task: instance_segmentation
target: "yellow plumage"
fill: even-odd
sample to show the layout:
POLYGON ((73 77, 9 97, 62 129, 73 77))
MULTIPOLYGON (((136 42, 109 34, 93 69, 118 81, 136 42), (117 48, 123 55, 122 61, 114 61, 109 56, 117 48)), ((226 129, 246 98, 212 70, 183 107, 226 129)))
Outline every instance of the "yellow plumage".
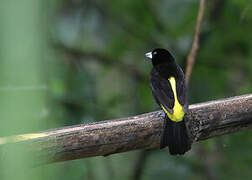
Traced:
POLYGON ((184 113, 182 105, 180 104, 177 98, 176 85, 176 81, 174 77, 171 77, 168 79, 171 85, 174 96, 174 101, 175 99, 173 110, 173 114, 169 113, 162 104, 161 106, 162 108, 165 112, 169 118, 170 119, 173 121, 178 122, 182 121, 185 113, 184 113))

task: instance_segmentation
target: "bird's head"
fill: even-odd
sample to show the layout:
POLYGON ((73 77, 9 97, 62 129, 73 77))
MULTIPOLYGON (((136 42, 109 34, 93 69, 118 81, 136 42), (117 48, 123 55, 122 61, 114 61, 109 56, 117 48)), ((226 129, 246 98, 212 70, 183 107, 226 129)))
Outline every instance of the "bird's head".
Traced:
POLYGON ((174 62, 174 58, 173 56, 168 50, 159 48, 157 49, 156 49, 151 52, 146 53, 145 56, 150 59, 151 59, 154 66, 159 64, 166 63, 170 63, 174 62))

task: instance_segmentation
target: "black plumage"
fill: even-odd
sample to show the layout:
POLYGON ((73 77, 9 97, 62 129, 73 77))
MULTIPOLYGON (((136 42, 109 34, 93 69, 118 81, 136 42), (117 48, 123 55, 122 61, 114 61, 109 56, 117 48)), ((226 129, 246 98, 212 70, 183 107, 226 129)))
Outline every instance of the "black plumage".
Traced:
POLYGON ((174 155, 179 154, 183 154, 188 151, 191 147, 191 143, 189 138, 187 132, 184 119, 184 113, 186 113, 188 109, 187 97, 187 93, 184 74, 182 70, 175 62, 174 58, 168 50, 162 49, 157 49, 145 55, 152 60, 153 68, 151 72, 150 79, 152 93, 156 101, 166 114, 164 122, 164 127, 162 135, 160 144, 160 148, 169 147, 170 154, 174 155))

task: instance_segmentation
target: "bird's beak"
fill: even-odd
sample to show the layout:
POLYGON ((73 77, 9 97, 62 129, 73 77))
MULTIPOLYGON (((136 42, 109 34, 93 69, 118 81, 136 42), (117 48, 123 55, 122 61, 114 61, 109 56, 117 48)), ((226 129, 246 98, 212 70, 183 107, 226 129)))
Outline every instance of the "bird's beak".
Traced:
POLYGON ((149 52, 145 54, 145 57, 150 58, 148 59, 152 59, 152 52, 149 52))

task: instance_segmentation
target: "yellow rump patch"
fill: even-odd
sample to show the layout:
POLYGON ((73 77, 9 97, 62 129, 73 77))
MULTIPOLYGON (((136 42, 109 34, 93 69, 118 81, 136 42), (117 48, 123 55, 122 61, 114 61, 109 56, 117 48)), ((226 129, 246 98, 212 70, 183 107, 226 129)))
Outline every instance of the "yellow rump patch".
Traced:
POLYGON ((173 110, 173 114, 169 113, 162 104, 161 106, 162 108, 170 119, 173 121, 178 122, 182 121, 185 113, 184 113, 182 105, 180 104, 177 98, 176 85, 176 81, 174 77, 171 77, 168 79, 171 85, 174 96, 174 101, 175 99, 173 110))

